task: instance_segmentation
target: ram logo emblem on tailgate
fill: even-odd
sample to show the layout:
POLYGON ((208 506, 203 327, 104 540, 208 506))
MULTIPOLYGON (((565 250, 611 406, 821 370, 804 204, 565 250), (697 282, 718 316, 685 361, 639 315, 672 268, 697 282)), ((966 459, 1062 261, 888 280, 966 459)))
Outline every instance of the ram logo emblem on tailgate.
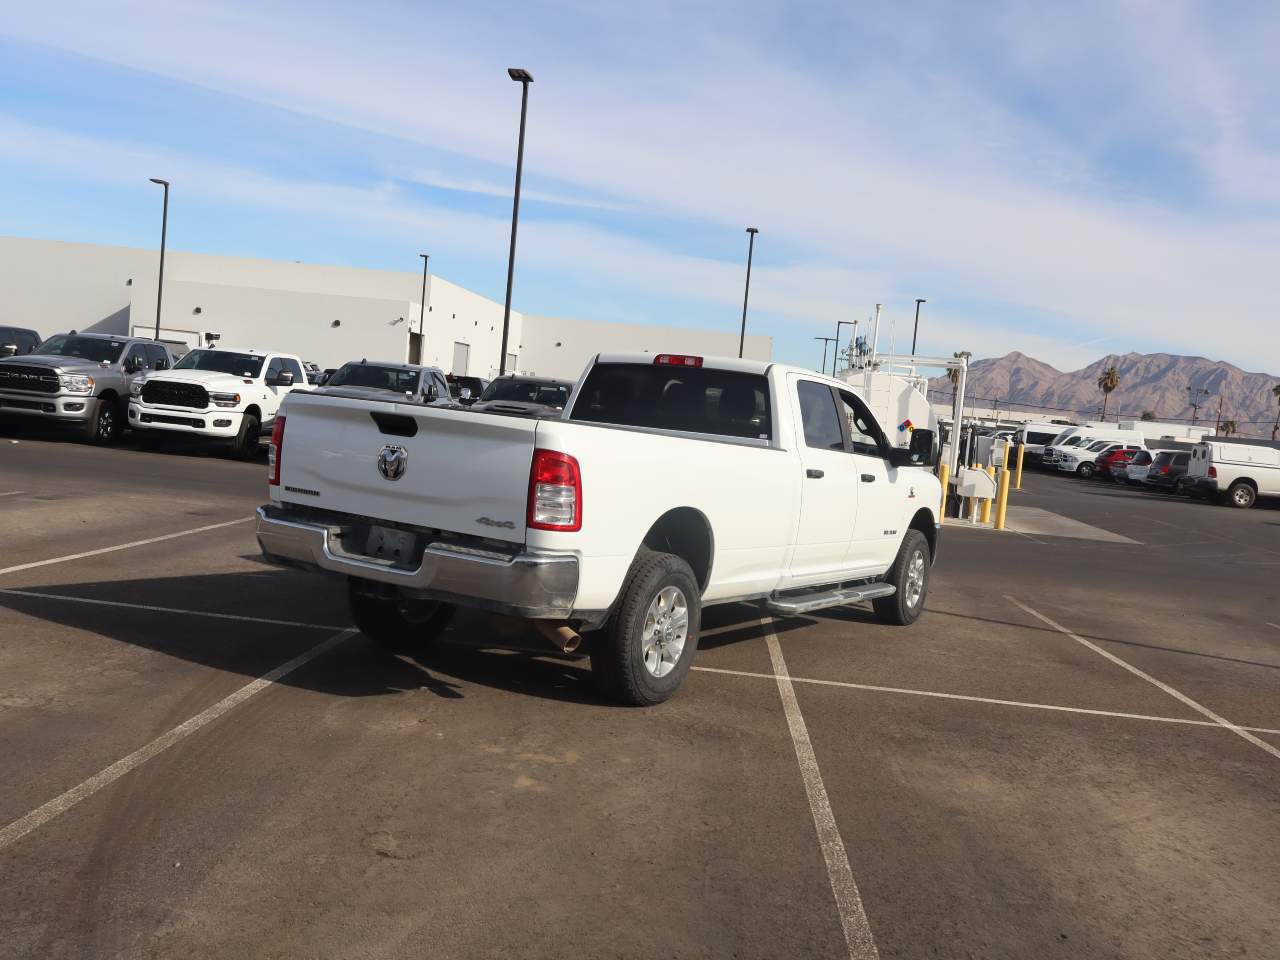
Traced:
POLYGON ((515 529, 515 523, 509 520, 503 521, 496 520, 483 516, 476 519, 476 523, 487 526, 506 529, 515 529))
POLYGON ((407 468, 408 453, 404 447, 395 445, 385 445, 377 458, 377 466, 380 473, 384 478, 390 481, 396 481, 402 478, 407 468))

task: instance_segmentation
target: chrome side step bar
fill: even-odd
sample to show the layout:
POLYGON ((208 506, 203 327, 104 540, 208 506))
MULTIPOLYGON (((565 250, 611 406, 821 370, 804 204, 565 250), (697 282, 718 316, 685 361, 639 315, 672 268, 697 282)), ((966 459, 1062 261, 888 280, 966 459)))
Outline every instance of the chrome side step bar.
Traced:
POLYGON ((832 607, 857 603, 869 600, 890 596, 896 593, 896 586, 884 583, 872 583, 854 587, 842 588, 820 593, 789 597, 774 594, 763 605, 772 612, 784 614, 801 614, 832 607))

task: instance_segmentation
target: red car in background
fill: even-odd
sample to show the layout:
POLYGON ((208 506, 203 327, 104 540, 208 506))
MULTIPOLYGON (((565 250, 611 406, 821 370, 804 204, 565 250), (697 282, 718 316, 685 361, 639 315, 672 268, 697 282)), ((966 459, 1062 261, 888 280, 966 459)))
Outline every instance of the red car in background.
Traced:
POLYGON ((1096 476, 1105 479, 1113 479, 1113 468, 1128 464, 1141 450, 1117 449, 1098 458, 1096 465, 1096 476))

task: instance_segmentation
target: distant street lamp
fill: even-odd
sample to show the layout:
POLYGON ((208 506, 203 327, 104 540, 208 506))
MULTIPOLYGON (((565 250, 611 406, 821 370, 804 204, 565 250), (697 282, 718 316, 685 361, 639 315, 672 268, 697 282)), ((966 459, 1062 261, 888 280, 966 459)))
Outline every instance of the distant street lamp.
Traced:
POLYGON ((427 285, 429 254, 418 254, 424 261, 422 290, 420 306, 420 316, 419 337, 423 336, 425 317, 426 283, 427 285))
POLYGON ((827 351, 827 344, 834 342, 834 338, 820 337, 816 336, 812 339, 824 341, 824 351, 822 363, 820 370, 825 376, 825 366, 827 351))
POLYGON ((164 191, 163 200, 162 227, 158 280, 155 331, 154 339, 158 341, 160 337, 161 307, 163 288, 163 277, 167 230, 167 212, 170 183, 166 180, 155 178, 150 178, 150 182, 162 186, 164 191))
POLYGON ((742 318, 740 335, 739 358, 743 357, 744 350, 746 321, 754 241, 754 237, 758 233, 758 229, 754 227, 747 227, 746 231, 749 235, 749 246, 742 318))
POLYGON ((1212 393, 1206 388, 1202 387, 1197 389, 1189 386, 1185 389, 1189 398, 1189 402, 1193 410, 1191 425, 1195 426, 1199 408, 1212 393))
POLYGON ((922 298, 915 298, 916 307, 915 312, 915 319, 913 331, 912 351, 911 349, 912 356, 915 356, 918 332, 920 309, 921 304, 928 301, 922 298))
POLYGON ((505 301, 499 375, 505 374, 509 333, 509 326, 517 235, 521 183, 529 85, 533 80, 532 75, 526 70, 519 68, 509 68, 508 73, 511 80, 522 84, 522 100, 520 120, 511 230, 510 238, 509 259, 505 301))
POLYGON ((839 352, 838 345, 841 327, 845 325, 856 326, 855 321, 838 321, 837 324, 835 340, 836 342, 835 353, 833 360, 832 377, 836 376, 839 352))

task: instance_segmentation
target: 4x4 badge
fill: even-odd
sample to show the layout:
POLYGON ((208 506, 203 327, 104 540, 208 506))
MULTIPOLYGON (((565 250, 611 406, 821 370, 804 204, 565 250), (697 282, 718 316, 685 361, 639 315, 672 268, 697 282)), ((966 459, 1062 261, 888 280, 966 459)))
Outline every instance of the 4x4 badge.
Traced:
POLYGON ((404 474, 407 467, 408 453, 404 447, 395 445, 385 445, 378 456, 377 461, 377 467, 381 475, 389 481, 398 481, 404 474))

